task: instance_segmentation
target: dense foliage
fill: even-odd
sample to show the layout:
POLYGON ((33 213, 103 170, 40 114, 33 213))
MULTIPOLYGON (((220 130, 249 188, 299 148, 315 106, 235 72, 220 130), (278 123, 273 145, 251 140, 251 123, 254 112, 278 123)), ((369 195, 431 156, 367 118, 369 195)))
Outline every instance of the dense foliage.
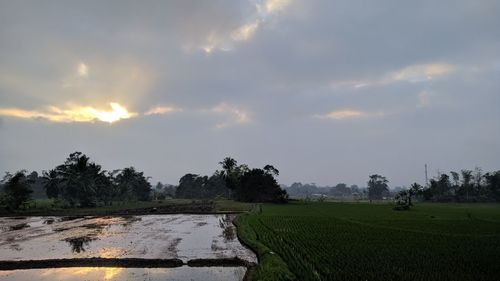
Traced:
POLYGON ((413 183, 408 190, 404 190, 399 192, 395 197, 396 203, 396 207, 395 205, 394 210, 409 210, 413 205, 413 198, 417 195, 421 194, 423 190, 423 187, 417 183, 413 183))
POLYGON ((370 200, 379 200, 383 199, 384 196, 388 194, 389 190, 387 185, 388 181, 385 177, 377 174, 374 174, 369 176, 368 187, 368 196, 370 200))
MULTIPOLYGON (((236 199, 241 201, 250 202, 267 202, 284 203, 287 199, 286 191, 281 189, 273 175, 270 169, 251 169, 243 174, 240 179, 236 194, 236 199)), ((278 174, 277 170, 274 170, 274 176, 278 174)))
POLYGON ((500 171, 490 172, 484 174, 481 169, 477 168, 474 170, 461 170, 460 173, 451 171, 450 175, 442 173, 436 178, 430 180, 428 186, 423 191, 423 196, 425 200, 440 202, 448 202, 452 201, 461 202, 470 202, 493 201, 500 202, 500 171))
MULTIPOLYGON (((295 276, 295 280, 489 280, 496 280, 500 273, 498 262, 500 258, 500 206, 493 204, 419 204, 413 207, 411 212, 394 212, 386 204, 292 203, 285 205, 264 205, 261 212, 241 217, 242 223, 249 225, 252 230, 246 230, 251 247, 261 244, 268 249, 266 253, 274 253, 282 259, 295 276)), ((272 268, 267 269, 259 265, 257 280, 290 280, 286 269, 272 268)))
POLYGON ((209 177, 207 176, 201 176, 193 174, 186 174, 179 180, 179 184, 176 191, 176 196, 179 198, 193 198, 204 199, 208 198, 229 197, 229 191, 226 187, 226 184, 222 176, 218 171, 209 177))
POLYGON ((234 199, 247 202, 277 202, 282 203, 287 201, 288 197, 287 192, 281 189, 275 177, 279 175, 279 171, 271 165, 267 165, 261 169, 256 168, 251 169, 246 165, 238 165, 237 161, 227 156, 220 164, 223 170, 217 170, 211 177, 192 174, 185 174, 179 181, 179 185, 176 191, 176 197, 181 198, 216 198, 221 197, 234 199))
POLYGON ((127 168, 110 172, 102 169, 100 165, 90 161, 90 158, 80 152, 74 152, 66 159, 64 163, 48 171, 43 171, 43 176, 40 178, 36 172, 27 175, 25 171, 18 172, 14 175, 7 173, 2 182, 4 192, 2 205, 7 205, 12 209, 17 209, 29 200, 34 189, 39 193, 41 188, 45 190, 46 197, 55 199, 64 203, 72 207, 93 207, 100 203, 106 205, 110 205, 114 201, 147 200, 151 200, 151 185, 142 172, 138 172, 132 167, 127 168))
POLYGON ((307 183, 295 182, 289 186, 281 186, 286 190, 290 197, 299 198, 310 198, 317 197, 326 196, 334 198, 351 199, 358 199, 365 196, 366 188, 361 188, 356 185, 348 185, 344 183, 340 183, 333 186, 319 186, 314 183, 307 183))
POLYGON ((2 197, 0 203, 7 205, 9 209, 18 209, 29 201, 31 193, 33 192, 30 186, 33 182, 26 174, 26 171, 22 170, 17 172, 13 175, 9 173, 5 175, 2 181, 3 188, 4 194, 0 196, 2 197))

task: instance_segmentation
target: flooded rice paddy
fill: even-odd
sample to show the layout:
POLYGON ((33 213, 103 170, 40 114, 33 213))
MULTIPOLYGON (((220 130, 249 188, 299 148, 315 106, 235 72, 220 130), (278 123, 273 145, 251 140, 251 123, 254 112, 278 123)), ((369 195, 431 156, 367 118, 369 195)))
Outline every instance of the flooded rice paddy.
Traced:
POLYGON ((236 280, 242 280, 246 271, 246 267, 202 267, 194 268, 185 266, 176 268, 142 268, 90 267, 61 268, 47 269, 34 269, 6 271, 0 271, 0 280, 7 281, 31 280, 44 281, 73 281, 96 280, 107 280, 105 281, 118 280, 122 281, 131 280, 165 281, 163 280, 176 281, 192 280, 201 281, 236 280))
MULTIPOLYGON (((234 215, 178 215, 158 215, 107 217, 40 217, 0 218, 0 263, 10 261, 35 261, 70 259, 88 259, 95 258, 121 260, 145 259, 150 260, 178 260, 182 264, 188 264, 192 261, 202 259, 216 260, 236 258, 247 264, 253 264, 257 262, 255 254, 240 243, 236 236, 236 230, 232 222, 234 215)), ((141 263, 141 268, 132 268, 133 264, 127 268, 103 267, 82 267, 39 269, 24 269, 5 271, 0 271, 0 280, 179 280, 241 280, 247 268, 233 264, 229 267, 194 267, 186 266, 170 268, 159 266, 148 268, 141 263)))

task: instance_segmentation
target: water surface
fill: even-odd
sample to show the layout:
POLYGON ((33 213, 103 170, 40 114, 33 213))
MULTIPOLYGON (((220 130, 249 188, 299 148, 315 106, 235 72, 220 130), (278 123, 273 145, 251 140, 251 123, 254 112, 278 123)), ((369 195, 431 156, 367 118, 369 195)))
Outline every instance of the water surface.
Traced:
POLYGON ((249 262, 257 263, 257 259, 254 253, 242 245, 237 238, 231 215, 195 215, 176 214, 172 215, 154 215, 119 217, 46 217, 0 218, 0 260, 32 260, 99 257, 104 258, 136 258, 163 259, 178 258, 186 262, 192 259, 213 259, 238 257, 249 262))
POLYGON ((113 280, 120 281, 140 281, 144 280, 153 281, 163 281, 186 280, 207 281, 230 280, 238 281, 242 280, 246 271, 246 267, 190 267, 184 266, 175 268, 128 268, 94 267, 54 268, 56 269, 34 269, 6 271, 0 271, 0 281, 7 281, 33 280, 44 281, 67 281, 104 280, 109 281, 113 280))

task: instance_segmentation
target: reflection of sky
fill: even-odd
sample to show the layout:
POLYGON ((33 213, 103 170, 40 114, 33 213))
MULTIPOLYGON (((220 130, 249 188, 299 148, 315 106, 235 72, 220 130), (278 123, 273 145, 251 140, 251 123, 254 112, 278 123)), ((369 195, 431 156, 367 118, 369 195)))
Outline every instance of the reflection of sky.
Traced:
POLYGON ((115 277, 119 277, 121 272, 122 274, 123 268, 103 268, 81 267, 74 268, 63 268, 45 269, 41 271, 40 275, 47 279, 56 280, 74 280, 78 278, 94 280, 109 280, 115 277))
POLYGON ((27 223, 29 227, 12 231, 4 230, 0 236, 0 259, 9 260, 76 258, 100 257, 105 258, 144 258, 163 259, 178 258, 186 261, 196 258, 231 258, 236 256, 251 262, 256 262, 256 256, 241 244, 238 239, 234 239, 234 227, 231 223, 232 217, 223 215, 151 215, 132 217, 104 217, 94 218, 90 217, 67 220, 54 219, 53 224, 42 224, 49 218, 41 217, 32 217, 21 220, 14 220, 7 218, 0 218, 0 224, 7 226, 27 223))
POLYGON ((127 280, 131 281, 138 280, 162 281, 167 280, 193 280, 200 281, 204 280, 208 281, 229 280, 227 281, 238 280, 242 280, 246 270, 244 267, 190 267, 168 268, 124 268, 102 267, 76 267, 74 268, 63 268, 41 269, 5 271, 0 271, 0 277, 2 281, 24 281, 28 280, 39 281, 73 281, 96 280, 108 281, 115 280, 127 280))

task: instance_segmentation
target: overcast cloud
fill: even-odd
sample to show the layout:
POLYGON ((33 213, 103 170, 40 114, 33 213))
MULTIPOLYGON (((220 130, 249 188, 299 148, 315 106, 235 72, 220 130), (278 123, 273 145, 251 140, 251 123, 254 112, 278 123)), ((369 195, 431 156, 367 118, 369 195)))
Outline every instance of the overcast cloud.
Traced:
POLYGON ((424 181, 423 167, 427 162, 431 174, 479 166, 486 170, 500 170, 500 2, 494 0, 414 1, 389 0, 377 1, 313 1, 309 0, 181 1, 0 1, 0 171, 47 170, 62 162, 72 151, 82 151, 108 170, 132 165, 158 181, 176 183, 186 172, 212 174, 221 159, 228 155, 252 166, 275 165, 280 171, 280 182, 287 184, 297 181, 331 185, 340 182, 365 185, 369 174, 378 173, 387 176, 392 186, 424 181))

